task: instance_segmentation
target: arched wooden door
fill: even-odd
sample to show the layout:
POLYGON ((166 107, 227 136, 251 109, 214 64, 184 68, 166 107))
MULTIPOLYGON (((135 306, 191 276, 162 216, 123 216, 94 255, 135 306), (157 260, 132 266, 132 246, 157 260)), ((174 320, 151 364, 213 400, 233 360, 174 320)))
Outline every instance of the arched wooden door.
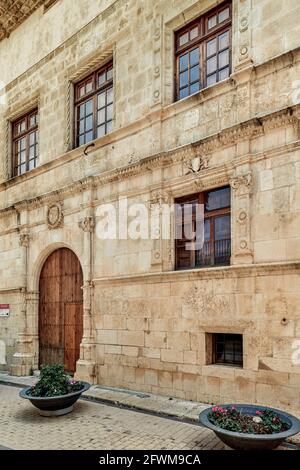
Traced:
POLYGON ((39 365, 59 363, 64 364, 66 372, 75 372, 76 362, 79 358, 80 350, 80 345, 83 333, 83 295, 82 291, 83 279, 82 271, 80 263, 76 255, 70 250, 66 248, 62 248, 55 251, 49 256, 45 262, 41 272, 39 285, 39 365))

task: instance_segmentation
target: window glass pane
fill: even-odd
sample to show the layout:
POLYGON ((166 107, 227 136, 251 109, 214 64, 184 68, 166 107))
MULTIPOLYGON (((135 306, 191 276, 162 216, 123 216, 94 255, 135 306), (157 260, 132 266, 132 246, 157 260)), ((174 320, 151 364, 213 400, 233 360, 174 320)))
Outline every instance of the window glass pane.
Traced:
POLYGON ((85 103, 85 112, 86 116, 90 114, 92 114, 93 110, 93 100, 90 100, 85 103))
POLYGON ((35 142, 35 133, 33 133, 35 132, 31 133, 29 137, 29 141, 30 145, 33 145, 35 142))
POLYGON ((39 150, 39 146, 37 143, 35 147, 36 149, 36 153, 35 151, 36 156, 38 156, 39 150))
POLYGON ((20 149, 23 150, 26 148, 26 139, 25 137, 21 139, 20 142, 20 149))
POLYGON ((210 219, 205 219, 204 224, 204 240, 206 241, 210 240, 210 219))
POLYGON ((216 56, 213 57, 207 60, 207 74, 210 74, 216 71, 217 67, 217 60, 216 56))
POLYGON ((97 137, 100 137, 105 135, 105 124, 100 126, 99 126, 97 130, 97 137))
POLYGON ((35 168, 35 160, 30 160, 29 163, 29 170, 31 170, 35 168))
POLYGON ((207 42, 207 57, 211 56, 215 54, 216 54, 217 47, 216 39, 214 39, 212 40, 207 42))
POLYGON ((180 74, 180 88, 181 88, 187 85, 188 83, 188 73, 187 71, 180 74))
POLYGON ((29 149, 29 157, 30 159, 34 158, 35 154, 35 146, 31 147, 29 149))
POLYGON ((92 130, 93 128, 93 117, 91 114, 90 116, 86 118, 85 123, 85 130, 88 131, 92 130))
POLYGON ((79 110, 80 118, 83 118, 85 114, 85 106, 83 103, 81 106, 80 104, 79 110))
POLYGON ((98 111, 98 124, 101 124, 105 122, 105 108, 101 109, 103 110, 98 111))
POLYGON ((226 215, 224 216, 216 217, 214 221, 215 237, 215 241, 221 240, 225 240, 230 239, 231 230, 230 229, 230 215, 226 215))
POLYGON ((109 105, 107 108, 107 120, 112 120, 113 116, 113 105, 109 105))
POLYGON ((112 131, 113 125, 112 121, 108 122, 107 123, 106 129, 107 133, 108 133, 112 131))
POLYGON ((24 174, 26 171, 26 164, 24 164, 20 166, 19 169, 19 174, 24 174))
POLYGON ((205 198, 205 211, 210 211, 227 207, 231 206, 230 205, 230 188, 225 187, 227 188, 222 188, 217 190, 211 191, 206 193, 205 198))
POLYGON ((179 41, 179 45, 181 46, 187 43, 189 38, 188 32, 184 33, 184 34, 180 36, 179 41))
POLYGON ((219 39, 219 50, 222 50, 229 47, 229 32, 227 31, 219 36, 218 41, 219 39))
POLYGON ((83 145, 85 142, 85 135, 84 134, 80 136, 79 137, 79 146, 83 145))
POLYGON ((190 82, 195 82, 193 81, 199 80, 199 67, 198 65, 196 66, 191 68, 190 71, 190 82))
POLYGON ((85 142, 87 143, 93 140, 93 132, 91 131, 85 134, 85 142))
POLYGON ((199 48, 195 48, 197 49, 192 50, 189 55, 190 55, 190 66, 194 65, 198 63, 199 63, 199 48))
POLYGON ((82 119, 79 124, 79 134, 83 134, 85 130, 85 121, 86 120, 82 119))
POLYGON ((215 15, 211 17, 210 17, 208 21, 208 29, 210 29, 216 26, 217 22, 217 16, 215 15))
POLYGON ((93 82, 91 81, 87 83, 86 86, 86 93, 90 93, 92 91, 93 87, 93 82))
POLYGON ((209 86, 215 84, 217 81, 217 76, 218 75, 214 74, 208 77, 207 78, 207 86, 209 86))
POLYGON ((107 104, 109 104, 113 102, 113 87, 112 87, 108 89, 107 92, 107 104))
POLYGON ((229 7, 227 7, 227 8, 221 11, 218 16, 219 16, 218 19, 219 23, 223 22, 224 21, 229 18, 229 7))
POLYGON ((188 88, 188 87, 181 89, 179 95, 180 99, 187 97, 189 95, 188 88))
POLYGON ((79 97, 83 97, 85 94, 85 85, 82 85, 79 89, 79 97))
POLYGON ((225 50, 219 54, 219 68, 222 68, 228 65, 229 65, 229 50, 225 50))
POLYGON ((25 163, 26 161, 26 151, 22 151, 19 156, 19 163, 25 163))
POLYGON ((188 54, 185 54, 179 58, 179 70, 182 71, 187 69, 188 67, 188 54))
POLYGON ((98 109, 104 107, 105 105, 105 92, 103 92, 99 94, 98 97, 98 109))
POLYGON ((110 68, 107 72, 107 81, 111 80, 113 77, 113 68, 110 68))
POLYGON ((30 127, 31 127, 35 126, 36 122, 36 115, 34 115, 30 117, 29 123, 30 127))
POLYGON ((199 91, 199 82, 197 82, 193 84, 190 87, 190 94, 191 94, 195 93, 199 91))
POLYGON ((101 73, 100 73, 98 78, 98 82, 100 86, 101 85, 105 83, 106 79, 106 73, 105 71, 101 73))
POLYGON ((194 27, 190 32, 190 40, 191 40, 195 39, 198 35, 198 26, 194 27))
POLYGON ((220 71, 219 72, 219 80, 223 80, 229 77, 229 67, 228 67, 224 69, 220 71))

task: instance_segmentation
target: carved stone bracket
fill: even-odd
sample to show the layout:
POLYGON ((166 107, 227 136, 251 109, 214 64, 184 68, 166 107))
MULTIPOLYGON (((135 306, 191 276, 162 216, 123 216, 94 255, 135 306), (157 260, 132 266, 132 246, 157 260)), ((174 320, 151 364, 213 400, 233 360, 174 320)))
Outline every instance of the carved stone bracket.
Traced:
POLYGON ((92 216, 88 216, 86 217, 85 217, 81 220, 80 220, 78 224, 81 229, 85 232, 93 232, 95 227, 95 218, 92 216))
POLYGON ((28 232, 21 232, 19 236, 19 243, 20 247, 24 247, 27 248, 29 247, 30 237, 28 232))
POLYGON ((233 190, 236 191, 243 189, 243 187, 247 188, 249 189, 252 185, 252 174, 253 173, 249 172, 248 173, 236 176, 235 176, 230 180, 230 184, 233 190))

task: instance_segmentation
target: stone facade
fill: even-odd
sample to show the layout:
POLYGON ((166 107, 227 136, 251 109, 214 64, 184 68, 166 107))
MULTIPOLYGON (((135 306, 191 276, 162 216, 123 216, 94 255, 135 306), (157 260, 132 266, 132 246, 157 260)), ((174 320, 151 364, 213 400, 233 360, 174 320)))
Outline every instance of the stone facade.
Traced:
POLYGON ((299 412, 300 361, 291 361, 300 333, 299 293, 300 243, 300 55, 299 22, 300 6, 298 1, 233 0, 233 18, 232 73, 230 78, 181 101, 173 102, 173 32, 220 1, 119 0, 99 2, 59 0, 46 12, 40 7, 6 39, 0 41, 1 81, 4 86, 0 93, 0 303, 10 303, 10 317, 0 319, 0 339, 5 342, 7 354, 6 368, 18 375, 27 374, 38 367, 38 287, 41 268, 48 255, 58 247, 70 247, 80 259, 84 276, 84 333, 76 376, 100 383, 209 402, 250 402, 267 404, 299 412), (104 203, 117 204, 121 197, 150 206, 199 191, 231 185, 232 253, 230 267, 175 271, 175 244, 167 240, 99 240, 95 231, 97 208, 104 203), (113 132, 96 140, 85 156, 83 147, 73 149, 73 84, 111 57, 114 61, 114 79, 115 95, 113 132), (40 166, 18 178, 11 178, 11 121, 37 105, 40 110, 40 166), (208 364, 207 347, 210 333, 243 333, 244 368, 208 364), (56 227, 49 227, 48 211, 52 205, 58 205, 62 217, 56 227), (186 171, 198 156, 200 161, 196 171, 186 171))

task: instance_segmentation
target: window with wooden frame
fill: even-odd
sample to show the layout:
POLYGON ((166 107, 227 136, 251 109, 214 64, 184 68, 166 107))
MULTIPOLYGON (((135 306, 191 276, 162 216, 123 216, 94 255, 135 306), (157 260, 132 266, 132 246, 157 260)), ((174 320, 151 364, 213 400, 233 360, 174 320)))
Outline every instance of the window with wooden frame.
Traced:
POLYGON ((179 100, 184 98, 197 92, 201 89, 214 84, 229 77, 231 72, 231 20, 232 14, 231 2, 225 2, 192 22, 181 29, 175 35, 176 77, 175 89, 176 93, 175 99, 179 100))
POLYGON ((38 122, 39 121, 38 110, 36 109, 18 119, 12 124, 13 146, 13 176, 18 176, 24 174, 24 173, 33 169, 38 165, 39 147, 38 122))
POLYGON ((78 83, 75 87, 75 139, 77 147, 86 144, 95 139, 103 136, 111 131, 113 126, 113 63, 110 62, 78 83))
POLYGON ((231 247, 231 226, 230 203, 231 192, 229 187, 224 187, 206 192, 196 194, 175 200, 176 206, 175 218, 176 240, 176 269, 185 269, 227 265, 230 265, 231 247), (196 218, 197 214, 196 207, 197 203, 204 205, 204 224, 203 222, 204 241, 200 248, 196 244, 196 235, 190 240, 185 234, 196 233, 196 218), (186 222, 183 217, 184 211, 189 209, 191 206, 191 221, 187 222, 192 226, 187 228, 186 222))
POLYGON ((240 367, 244 366, 243 365, 243 338, 242 334, 233 334, 214 333, 212 336, 212 363, 217 364, 232 365, 240 367))

